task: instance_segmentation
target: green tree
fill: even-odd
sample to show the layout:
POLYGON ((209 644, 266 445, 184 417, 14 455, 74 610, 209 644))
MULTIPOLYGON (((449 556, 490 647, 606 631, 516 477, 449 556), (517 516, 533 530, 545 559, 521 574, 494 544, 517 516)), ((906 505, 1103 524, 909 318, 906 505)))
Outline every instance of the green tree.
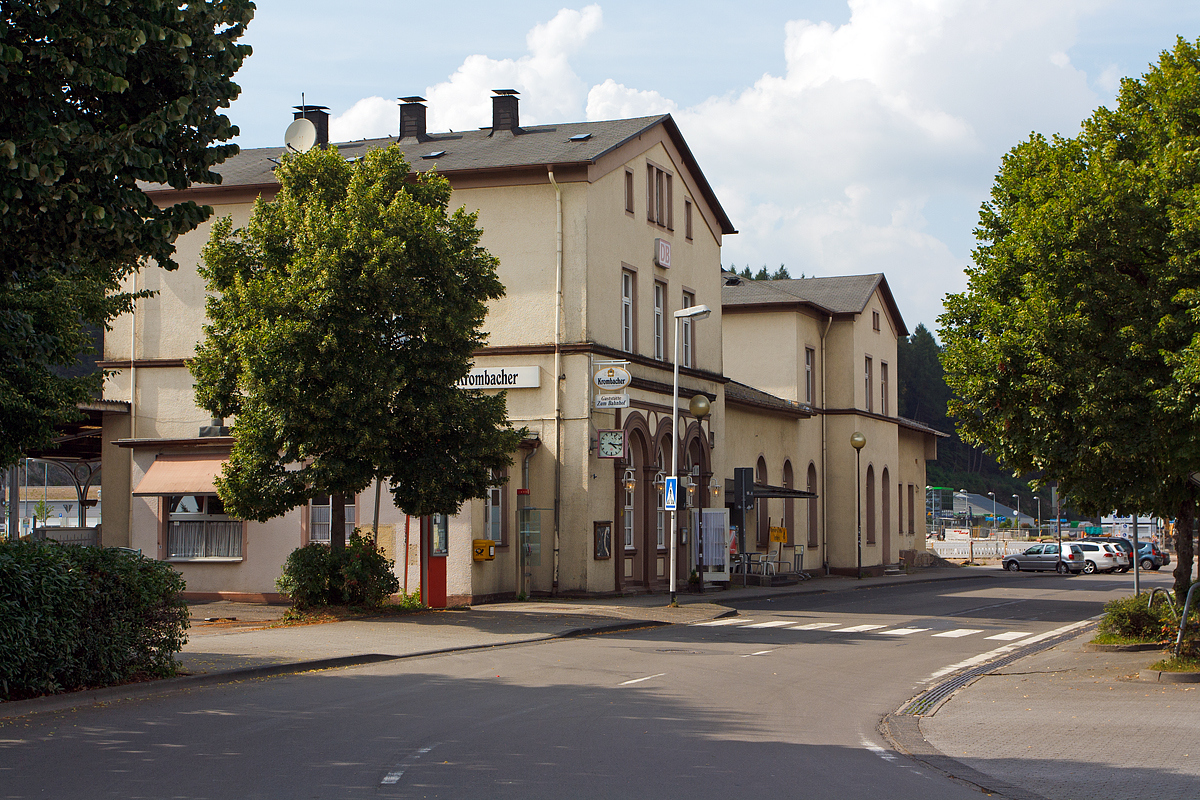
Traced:
POLYGON ((784 280, 792 278, 785 265, 781 264, 778 270, 775 271, 771 276, 771 280, 784 280))
POLYGON ((947 382, 960 398, 950 404, 964 439, 984 446, 1014 472, 1037 472, 1060 482, 1061 489, 1085 514, 1147 512, 1178 520, 1176 590, 1181 599, 1189 585, 1193 559, 1192 534, 1197 489, 1187 477, 1200 469, 1200 259, 1200 46, 1180 39, 1141 80, 1123 79, 1116 109, 1098 108, 1074 138, 1032 136, 1006 155, 989 200, 982 209, 968 291, 948 297, 941 324, 947 382))
POLYGON ((356 162, 349 163, 332 148, 284 158, 276 172, 282 188, 273 202, 258 201, 247 228, 234 230, 228 218, 216 222, 200 268, 210 291, 206 336, 191 364, 198 404, 217 417, 236 417, 232 455, 217 483, 220 495, 234 516, 263 521, 322 495, 333 495, 331 531, 342 531, 343 498, 363 490, 376 475, 388 481, 396 505, 411 514, 455 513, 466 499, 484 496, 492 470, 508 465, 522 435, 507 424, 505 396, 458 389, 455 383, 469 371, 473 350, 483 345, 486 301, 503 296, 494 257, 480 247, 476 216, 461 209, 449 215, 450 183, 434 173, 413 173, 397 147, 375 149, 356 162))
POLYGON ((0 466, 14 463, 25 450, 49 445, 56 423, 77 418, 76 404, 99 394, 102 375, 67 376, 64 370, 93 348, 86 325, 103 326, 130 308, 134 295, 123 290, 123 279, 148 260, 173 270, 174 239, 204 221, 212 210, 189 201, 159 208, 136 184, 140 181, 184 188, 194 183, 219 183, 220 177, 210 169, 238 150, 235 144, 212 145, 233 138, 238 132, 218 110, 236 98, 240 89, 230 80, 251 48, 237 43, 255 9, 250 0, 214 0, 198 3, 175 0, 125 0, 115 3, 90 0, 7 0, 0 4, 0 243, 0 466))

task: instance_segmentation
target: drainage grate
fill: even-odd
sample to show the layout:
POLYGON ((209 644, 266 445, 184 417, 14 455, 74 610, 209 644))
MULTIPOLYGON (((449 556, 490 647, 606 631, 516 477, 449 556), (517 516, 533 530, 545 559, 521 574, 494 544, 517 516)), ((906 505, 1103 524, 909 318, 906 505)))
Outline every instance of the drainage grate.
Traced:
POLYGON ((1084 626, 1054 637, 1043 640, 1010 654, 965 671, 956 676, 945 681, 919 695, 899 712, 905 715, 924 716, 930 713, 947 697, 955 691, 978 677, 1031 655, 1075 638, 1088 629, 1084 626))

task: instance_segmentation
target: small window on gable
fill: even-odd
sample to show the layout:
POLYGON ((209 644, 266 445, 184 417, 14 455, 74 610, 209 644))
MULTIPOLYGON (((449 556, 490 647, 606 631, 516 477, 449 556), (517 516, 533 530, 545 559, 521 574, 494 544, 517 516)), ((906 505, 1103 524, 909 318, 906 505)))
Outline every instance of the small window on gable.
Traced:
POLYGON ((693 203, 689 200, 685 199, 684 203, 685 219, 685 235, 688 240, 693 239, 693 203))
POLYGON ((625 212, 632 214, 634 211, 634 176, 631 170, 626 169, 625 174, 625 212))
POLYGON ((872 311, 872 316, 873 330, 877 332, 881 330, 880 315, 878 311, 872 311))
POLYGON ((651 164, 647 164, 647 194, 648 210, 647 217, 648 221, 668 230, 673 230, 673 179, 671 174, 651 164))

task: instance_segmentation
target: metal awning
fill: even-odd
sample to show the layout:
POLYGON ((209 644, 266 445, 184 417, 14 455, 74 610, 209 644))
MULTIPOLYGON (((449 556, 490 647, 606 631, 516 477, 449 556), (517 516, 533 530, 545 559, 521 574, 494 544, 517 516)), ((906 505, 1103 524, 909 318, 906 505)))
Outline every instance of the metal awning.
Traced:
POLYGON ((216 494, 214 479, 220 474, 223 465, 228 458, 226 454, 197 453, 193 454, 166 454, 158 456, 132 494, 136 496, 157 496, 207 494, 216 494))

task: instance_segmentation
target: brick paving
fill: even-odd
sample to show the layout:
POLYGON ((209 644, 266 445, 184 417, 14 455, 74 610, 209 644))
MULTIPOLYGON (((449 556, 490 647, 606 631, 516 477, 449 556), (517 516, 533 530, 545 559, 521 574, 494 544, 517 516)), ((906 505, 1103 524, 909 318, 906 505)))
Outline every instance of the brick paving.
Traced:
MULTIPOLYGON (((1051 800, 1194 800, 1200 797, 1200 685, 1153 683, 1136 680, 1136 674, 1161 657, 1158 653, 1093 653, 1082 650, 1088 635, 1018 661, 966 685, 931 716, 920 719, 920 730, 929 745, 972 770, 1024 790, 1020 793, 999 790, 1006 796, 1044 797, 1051 800)), ((941 766, 954 775, 954 766, 941 766)))

